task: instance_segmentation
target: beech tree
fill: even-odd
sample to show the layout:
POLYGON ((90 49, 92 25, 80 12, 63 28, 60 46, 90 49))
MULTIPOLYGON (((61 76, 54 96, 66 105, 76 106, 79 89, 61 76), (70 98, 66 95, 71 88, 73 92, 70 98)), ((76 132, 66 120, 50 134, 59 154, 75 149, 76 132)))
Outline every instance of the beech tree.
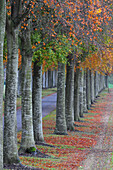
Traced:
POLYGON ((80 77, 79 82, 80 80, 79 93, 79 111, 80 117, 83 117, 83 88, 84 76, 84 72, 81 67, 80 72, 80 77))
POLYGON ((5 96, 4 122, 4 163, 7 164, 15 164, 20 162, 19 159, 18 154, 16 134, 17 134, 16 131, 16 108, 17 88, 17 82, 18 62, 18 37, 20 25, 21 24, 23 19, 28 15, 30 7, 32 7, 32 1, 30 1, 26 3, 26 1, 14 0, 8 0, 7 3, 7 10, 6 25, 7 45, 7 53, 8 59, 7 64, 6 87, 5 96))
POLYGON ((35 143, 40 143, 44 142, 43 132, 42 125, 42 65, 43 64, 39 65, 38 60, 34 62, 33 69, 33 121, 34 135, 35 143))
POLYGON ((84 70, 84 75, 83 88, 83 112, 86 113, 87 112, 87 108, 86 97, 86 70, 84 70))
POLYGON ((33 147, 35 148, 35 143, 34 139, 33 126, 32 109, 32 86, 31 88, 32 82, 32 68, 31 70, 32 59, 33 51, 32 50, 30 28, 30 23, 28 20, 28 25, 25 30, 21 32, 21 42, 22 50, 21 48, 22 54, 22 89, 22 136, 21 143, 19 151, 19 153, 24 153, 28 150, 33 147))
POLYGON ((56 125, 55 132, 53 133, 61 135, 66 135, 67 133, 67 129, 65 115, 65 64, 59 62, 58 65, 58 72, 57 87, 57 98, 56 113, 56 125))
POLYGON ((72 112, 73 110, 72 111, 73 107, 73 95, 74 85, 73 87, 74 81, 74 56, 73 54, 69 54, 67 62, 67 66, 65 67, 67 67, 66 80, 66 88, 65 101, 66 99, 65 104, 65 114, 66 118, 67 130, 71 130, 72 132, 74 129, 74 125, 73 127, 74 122, 73 119, 74 121, 74 116, 72 112))
POLYGON ((79 85, 80 81, 79 83, 80 77, 80 68, 77 68, 77 63, 76 66, 76 72, 74 74, 74 119, 75 121, 79 121, 80 120, 79 107, 79 85))

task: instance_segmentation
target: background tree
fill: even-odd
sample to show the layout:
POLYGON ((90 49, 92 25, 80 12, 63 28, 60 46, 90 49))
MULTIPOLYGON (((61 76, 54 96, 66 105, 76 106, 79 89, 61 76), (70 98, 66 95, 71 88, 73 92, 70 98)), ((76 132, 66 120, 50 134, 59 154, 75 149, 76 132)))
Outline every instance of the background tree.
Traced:
POLYGON ((0 169, 3 169, 3 114, 2 116, 3 112, 3 91, 4 85, 3 87, 4 82, 3 71, 3 50, 4 42, 5 28, 6 16, 6 12, 5 8, 6 10, 5 4, 6 6, 5 2, 6 4, 5 0, 1 0, 0 3, 0 169))
POLYGON ((72 111, 73 107, 73 95, 74 85, 73 87, 74 81, 74 56, 73 54, 69 54, 67 61, 67 63, 66 68, 67 66, 66 72, 67 70, 66 75, 66 88, 65 101, 66 99, 65 104, 65 114, 66 118, 67 130, 69 130, 73 131, 74 129, 74 123, 73 119, 74 121, 74 116, 72 112, 73 110, 72 111))

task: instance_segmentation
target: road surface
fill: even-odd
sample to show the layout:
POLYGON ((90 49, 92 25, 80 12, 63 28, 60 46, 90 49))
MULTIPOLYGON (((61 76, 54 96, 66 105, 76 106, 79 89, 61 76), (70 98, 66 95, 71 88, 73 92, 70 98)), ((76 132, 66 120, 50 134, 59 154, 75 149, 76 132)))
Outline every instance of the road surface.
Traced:
MULTIPOLYGON (((44 117, 51 112, 56 109, 56 105, 57 93, 55 93, 49 96, 47 96, 42 99, 42 117, 44 117)), ((18 109, 17 112, 17 131, 20 131, 22 127, 21 114, 21 109, 18 109)))

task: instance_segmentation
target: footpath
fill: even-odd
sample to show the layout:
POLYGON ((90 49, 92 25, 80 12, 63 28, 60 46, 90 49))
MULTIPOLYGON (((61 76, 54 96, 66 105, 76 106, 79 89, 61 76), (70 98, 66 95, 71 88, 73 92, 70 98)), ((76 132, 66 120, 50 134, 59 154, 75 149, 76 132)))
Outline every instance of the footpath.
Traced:
POLYGON ((98 135, 98 137, 97 144, 91 149, 89 154, 88 155, 88 156, 82 164, 78 169, 89 170, 113 170, 113 89, 110 89, 110 93, 106 96, 106 100, 102 101, 101 100, 100 107, 101 111, 103 116, 101 122, 101 131, 98 135))

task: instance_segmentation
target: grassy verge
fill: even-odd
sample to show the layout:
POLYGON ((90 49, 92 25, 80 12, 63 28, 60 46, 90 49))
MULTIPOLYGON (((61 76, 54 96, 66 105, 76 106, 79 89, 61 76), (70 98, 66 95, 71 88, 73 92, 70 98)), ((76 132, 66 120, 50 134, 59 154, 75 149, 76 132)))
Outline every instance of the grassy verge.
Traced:
MULTIPOLYGON (((99 137, 99 133, 102 131, 103 127, 103 122, 101 122, 103 116, 105 116, 104 109, 106 106, 107 102, 110 102, 106 99, 108 98, 110 94, 105 92, 107 91, 106 90, 100 94, 100 96, 97 101, 96 104, 93 104, 93 108, 86 113, 83 118, 80 119, 83 120, 79 122, 75 122, 75 132, 68 132, 68 135, 64 136, 65 135, 56 135, 54 134, 56 118, 55 113, 55 111, 43 118, 43 125, 44 139, 46 143, 50 144, 55 146, 55 148, 51 148, 51 147, 37 145, 37 148, 43 153, 50 155, 50 158, 45 158, 25 157, 20 157, 22 163, 26 165, 44 169, 52 170, 69 169, 73 169, 75 170, 82 165, 82 161, 87 158, 87 154, 90 153, 91 150, 94 145, 96 145, 97 141, 99 137)), ((18 142, 20 142, 21 138, 21 132, 19 132, 18 135, 18 142)))
POLYGON ((42 92, 42 97, 44 97, 56 92, 57 92, 57 88, 51 88, 47 89, 43 89, 42 92))
POLYGON ((113 88, 113 84, 108 84, 109 89, 110 88, 113 88))

